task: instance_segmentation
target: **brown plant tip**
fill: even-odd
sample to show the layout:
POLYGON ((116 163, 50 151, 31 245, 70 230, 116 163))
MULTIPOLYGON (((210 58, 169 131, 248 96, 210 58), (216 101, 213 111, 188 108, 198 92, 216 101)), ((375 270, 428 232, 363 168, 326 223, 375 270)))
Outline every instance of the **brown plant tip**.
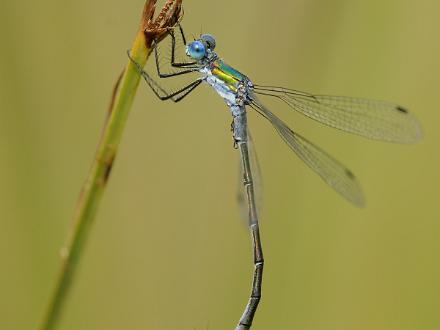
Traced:
POLYGON ((177 24, 181 20, 183 15, 182 4, 182 0, 168 0, 165 4, 157 17, 154 20, 154 15, 156 7, 157 0, 148 0, 145 5, 142 18, 141 29, 145 34, 147 38, 147 42, 150 42, 154 41, 158 42, 165 37, 167 32, 177 24))

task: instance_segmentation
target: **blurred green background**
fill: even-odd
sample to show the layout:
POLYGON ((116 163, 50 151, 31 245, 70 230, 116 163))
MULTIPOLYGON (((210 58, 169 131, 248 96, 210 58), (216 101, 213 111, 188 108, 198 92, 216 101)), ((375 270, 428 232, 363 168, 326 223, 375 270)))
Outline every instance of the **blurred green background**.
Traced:
MULTIPOLYGON (((350 205, 330 189, 293 154, 265 120, 251 113, 250 122, 263 174, 262 236, 266 261, 262 301, 252 329, 375 330, 440 329, 439 205, 440 161, 439 146, 440 26, 438 1, 389 0, 360 1, 346 0, 329 1, 303 0, 270 2, 261 0, 223 1, 184 0, 185 14, 183 24, 189 36, 208 31, 217 37, 218 52, 230 63, 259 83, 280 85, 316 93, 349 95, 397 101, 412 110, 424 126, 424 139, 416 145, 404 146, 370 141, 324 127, 289 110, 286 105, 271 99, 264 102, 299 132, 335 156, 356 173, 367 197, 367 208, 360 210, 350 205)), ((233 329, 248 298, 252 269, 250 240, 236 203, 238 152, 231 147, 230 115, 222 100, 205 85, 180 104, 157 101, 147 87, 141 84, 114 169, 59 329, 86 329, 233 329)), ((58 250, 64 241, 79 191, 92 161, 114 82, 127 61, 126 55, 136 31, 144 1, 1 1, 0 6, 0 144, 0 329, 36 329, 52 289, 58 266, 58 250)))

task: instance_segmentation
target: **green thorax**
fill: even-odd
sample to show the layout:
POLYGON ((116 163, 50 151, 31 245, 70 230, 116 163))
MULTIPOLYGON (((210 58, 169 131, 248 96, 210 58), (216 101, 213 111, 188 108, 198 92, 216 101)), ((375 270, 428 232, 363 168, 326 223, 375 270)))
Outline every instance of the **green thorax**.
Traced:
POLYGON ((237 83, 244 80, 248 80, 246 76, 235 69, 224 62, 219 59, 212 62, 211 72, 219 79, 225 82, 227 86, 232 89, 236 91, 237 83))

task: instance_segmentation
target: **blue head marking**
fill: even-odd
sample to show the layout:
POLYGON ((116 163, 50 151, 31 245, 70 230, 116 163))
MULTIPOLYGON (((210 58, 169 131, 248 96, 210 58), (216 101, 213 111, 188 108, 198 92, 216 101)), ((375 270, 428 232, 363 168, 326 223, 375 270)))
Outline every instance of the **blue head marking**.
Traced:
POLYGON ((199 40, 195 40, 187 45, 186 50, 186 54, 190 57, 196 60, 200 60, 204 58, 207 54, 205 44, 201 41, 199 40))

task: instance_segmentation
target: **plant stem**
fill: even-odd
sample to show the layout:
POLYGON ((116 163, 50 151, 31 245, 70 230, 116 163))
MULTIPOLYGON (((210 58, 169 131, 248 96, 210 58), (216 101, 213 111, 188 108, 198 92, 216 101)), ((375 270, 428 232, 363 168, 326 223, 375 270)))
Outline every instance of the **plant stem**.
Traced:
MULTIPOLYGON (((90 231, 91 226, 103 195, 122 136, 131 106, 141 77, 130 59, 115 88, 108 115, 90 172, 81 192, 72 225, 69 231, 66 243, 61 250, 61 263, 54 292, 50 299, 41 329, 46 330, 55 329, 60 317, 73 280, 90 231)), ((180 1, 168 1, 155 21, 152 21, 155 8, 156 0, 147 0, 145 5, 140 27, 130 52, 132 58, 143 68, 151 51, 152 40, 160 40, 166 32, 166 27, 172 27, 180 17, 180 1)))

